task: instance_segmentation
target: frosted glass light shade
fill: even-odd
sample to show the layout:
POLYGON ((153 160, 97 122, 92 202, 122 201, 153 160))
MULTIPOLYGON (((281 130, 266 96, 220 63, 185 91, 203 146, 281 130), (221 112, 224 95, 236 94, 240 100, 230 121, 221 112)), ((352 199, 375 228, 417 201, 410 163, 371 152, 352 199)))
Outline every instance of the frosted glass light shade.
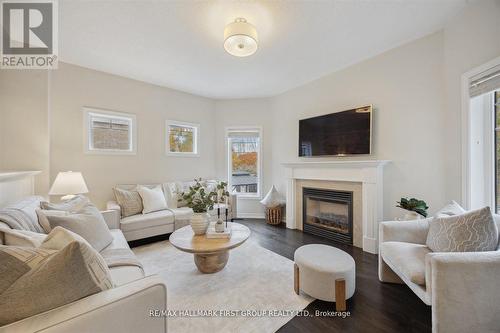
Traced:
POLYGON ((281 197, 275 186, 273 185, 269 192, 266 195, 260 202, 263 205, 269 208, 271 208, 284 204, 284 202, 281 197))
POLYGON ((77 194, 88 193, 88 189, 81 172, 76 172, 68 171, 66 172, 59 172, 51 188, 50 187, 49 195, 73 195, 77 194))
POLYGON ((234 22, 227 25, 224 31, 224 47, 227 52, 233 56, 242 57, 250 56, 256 52, 258 47, 258 43, 257 32, 254 26, 249 23, 243 18, 237 18, 234 22))

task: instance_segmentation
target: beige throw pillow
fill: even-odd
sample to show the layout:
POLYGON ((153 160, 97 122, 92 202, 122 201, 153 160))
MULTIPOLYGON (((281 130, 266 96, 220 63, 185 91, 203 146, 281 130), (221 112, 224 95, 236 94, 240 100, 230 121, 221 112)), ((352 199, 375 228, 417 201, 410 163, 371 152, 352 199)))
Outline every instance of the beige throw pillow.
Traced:
POLYGON ((73 232, 64 228, 57 226, 46 236, 45 240, 41 243, 39 247, 44 249, 55 250, 61 250, 72 242, 77 241, 85 244, 91 247, 91 246, 84 238, 73 232))
POLYGON ((467 252, 492 251, 497 248, 498 240, 498 231, 489 207, 486 207, 481 209, 467 212, 463 214, 446 217, 436 217, 429 222, 429 230, 426 243, 429 248, 435 252, 467 252))
POLYGON ((436 212, 435 216, 440 217, 453 216, 462 214, 466 212, 466 210, 461 207, 458 203, 452 200, 452 201, 445 206, 437 212, 436 212))
POLYGON ((47 216, 65 216, 69 215, 69 211, 55 210, 50 210, 36 209, 36 212, 38 217, 38 221, 41 226, 45 232, 46 234, 50 233, 51 229, 50 224, 47 218, 47 216))
POLYGON ((12 246, 31 247, 39 247, 47 236, 46 234, 23 230, 11 229, 4 228, 0 229, 0 233, 3 233, 4 243, 6 245, 12 246))
POLYGON ((59 251, 6 246, 0 246, 0 256, 2 263, 0 273, 12 272, 8 282, 15 281, 5 288, 5 283, 0 283, 0 326, 4 325, 50 310, 113 287, 109 270, 100 254, 84 243, 74 241, 59 251))
POLYGON ((143 205, 141 196, 139 194, 136 190, 131 190, 131 191, 118 188, 114 188, 114 194, 117 202, 120 207, 121 211, 121 216, 124 217, 130 216, 142 213, 143 209, 143 205))
POLYGON ((65 216, 47 216, 51 229, 60 226, 73 232, 81 236, 95 249, 99 252, 106 247, 112 242, 113 238, 103 217, 99 210, 93 204, 88 204, 85 208, 75 213, 71 213, 65 216))
POLYGON ((167 206, 164 194, 160 185, 153 188, 149 188, 144 186, 138 186, 137 189, 142 199, 143 205, 143 209, 142 213, 144 214, 148 213, 167 209, 167 206))

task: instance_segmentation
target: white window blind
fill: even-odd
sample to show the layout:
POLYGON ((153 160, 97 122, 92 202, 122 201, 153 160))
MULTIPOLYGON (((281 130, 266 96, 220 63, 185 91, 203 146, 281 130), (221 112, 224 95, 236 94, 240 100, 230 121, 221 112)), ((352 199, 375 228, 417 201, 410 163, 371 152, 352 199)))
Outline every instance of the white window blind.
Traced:
POLYGON ((500 65, 494 67, 471 78, 470 83, 470 97, 474 97, 500 89, 500 65))

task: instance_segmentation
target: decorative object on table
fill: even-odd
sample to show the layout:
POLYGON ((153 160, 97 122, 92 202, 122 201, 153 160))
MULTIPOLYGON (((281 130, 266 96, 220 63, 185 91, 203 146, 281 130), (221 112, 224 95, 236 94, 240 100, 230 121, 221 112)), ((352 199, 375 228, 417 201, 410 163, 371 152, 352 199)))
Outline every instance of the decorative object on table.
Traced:
POLYGON ((214 226, 215 232, 219 232, 220 233, 224 232, 225 228, 223 220, 221 219, 220 208, 219 206, 217 209, 217 220, 214 226))
POLYGON ((222 231, 218 231, 217 228, 217 223, 210 223, 206 233, 206 238, 211 239, 227 239, 231 237, 231 227, 224 227, 224 223, 222 223, 222 231))
POLYGON ((49 195, 62 195, 61 200, 65 201, 71 199, 76 196, 74 195, 88 193, 89 191, 86 184, 81 172, 76 172, 68 171, 66 172, 59 172, 55 179, 53 184, 49 191, 49 195))
POLYGON ((267 223, 273 225, 279 225, 282 221, 282 205, 284 204, 284 200, 281 197, 274 184, 266 195, 260 202, 261 204, 265 206, 266 210, 265 214, 267 223))
POLYGON ((407 211, 402 220, 412 220, 419 219, 422 217, 426 218, 428 214, 427 211, 428 207, 425 201, 419 199, 413 198, 410 199, 402 197, 397 203, 397 207, 401 208, 407 211))
POLYGON ((208 211, 213 209, 215 204, 218 199, 217 191, 209 191, 203 183, 201 178, 199 178, 194 180, 194 185, 190 186, 187 192, 182 193, 181 197, 186 203, 187 207, 191 208, 194 213, 191 219, 191 225, 193 232, 197 235, 201 235, 205 234, 209 224, 210 214, 209 216, 208 211))

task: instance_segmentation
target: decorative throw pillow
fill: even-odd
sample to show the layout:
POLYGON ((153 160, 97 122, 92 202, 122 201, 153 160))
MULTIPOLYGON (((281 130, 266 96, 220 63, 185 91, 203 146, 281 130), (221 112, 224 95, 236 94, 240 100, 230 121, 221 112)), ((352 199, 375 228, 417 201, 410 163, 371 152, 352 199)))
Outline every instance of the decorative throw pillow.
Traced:
POLYGON ((140 195, 142 199, 143 205, 143 209, 142 213, 144 214, 148 213, 167 209, 167 206, 163 191, 162 192, 161 186, 157 186, 153 188, 149 188, 144 186, 137 186, 137 190, 140 195))
POLYGON ((57 225, 46 237, 45 240, 41 243, 39 247, 44 249, 55 250, 61 250, 72 242, 77 241, 85 244, 91 247, 91 246, 84 238, 73 232, 57 225))
POLYGON ((51 203, 44 201, 40 203, 40 207, 45 210, 49 210, 68 211, 72 212, 81 210, 90 203, 90 200, 86 197, 82 195, 76 195, 76 196, 68 200, 58 203, 51 203))
POLYGON ((167 207, 173 209, 178 208, 178 187, 177 183, 173 182, 168 182, 170 183, 163 183, 162 185, 165 198, 167 205, 167 207))
POLYGON ((0 257, 2 258, 1 273, 7 272, 9 282, 14 281, 6 288, 6 282, 1 282, 0 297, 0 326, 56 308, 113 287, 109 270, 100 254, 84 243, 74 241, 59 251, 6 246, 0 246, 0 257))
POLYGON ((467 252, 490 251, 497 249, 498 239, 498 232, 496 224, 494 221, 489 206, 481 209, 467 212, 460 215, 445 217, 435 217, 429 224, 429 230, 426 243, 429 248, 435 252, 467 252))
POLYGON ((47 216, 66 216, 70 213, 68 211, 56 210, 50 210, 36 209, 36 212, 38 217, 38 221, 47 235, 51 230, 50 224, 47 218, 47 216))
POLYGON ((114 193, 116 200, 120 207, 121 211, 121 216, 124 217, 139 214, 143 211, 143 206, 141 197, 137 191, 135 190, 130 191, 118 188, 114 188, 114 193))
POLYGON ((459 205, 456 201, 453 200, 445 206, 437 212, 436 212, 435 216, 440 217, 453 216, 462 214, 466 212, 466 210, 459 205))
POLYGON ((106 247, 112 242, 113 238, 103 217, 99 210, 93 204, 89 204, 85 207, 76 213, 71 213, 65 216, 47 216, 51 229, 60 226, 77 234, 84 238, 92 247, 98 251, 100 251, 106 247))
POLYGON ((0 233, 3 233, 4 239, 4 244, 10 246, 33 247, 39 247, 46 238, 48 236, 45 234, 24 230, 20 230, 1 228, 0 233))

